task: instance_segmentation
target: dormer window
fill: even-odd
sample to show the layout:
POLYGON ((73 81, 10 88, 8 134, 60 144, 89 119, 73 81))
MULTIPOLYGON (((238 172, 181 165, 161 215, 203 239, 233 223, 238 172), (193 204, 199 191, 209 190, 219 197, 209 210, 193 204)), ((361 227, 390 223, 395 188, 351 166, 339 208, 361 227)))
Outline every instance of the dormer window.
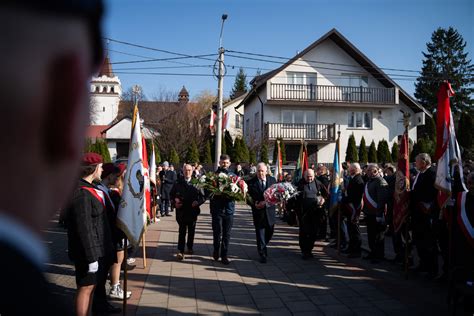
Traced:
POLYGON ((110 93, 115 93, 115 90, 113 85, 110 89, 110 93))

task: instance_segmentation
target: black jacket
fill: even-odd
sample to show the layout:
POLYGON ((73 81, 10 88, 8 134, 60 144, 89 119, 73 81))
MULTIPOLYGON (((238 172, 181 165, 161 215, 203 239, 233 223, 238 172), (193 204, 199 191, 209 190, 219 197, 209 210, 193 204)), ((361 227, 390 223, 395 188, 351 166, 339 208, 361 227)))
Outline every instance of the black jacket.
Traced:
MULTIPOLYGON (((314 205, 310 198, 305 197, 304 191, 304 187, 309 183, 303 178, 298 182, 297 189, 300 193, 297 196, 297 206, 302 213, 304 213, 307 211, 311 211, 314 205)), ((317 189, 316 196, 321 196, 327 201, 324 203, 327 203, 329 199, 329 193, 327 187, 316 179, 314 181, 317 189)), ((319 207, 324 208, 324 205, 319 207)))
MULTIPOLYGON (((253 177, 248 183, 248 193, 252 199, 253 204, 251 205, 254 225, 257 228, 263 228, 267 226, 271 226, 275 224, 275 212, 276 206, 266 206, 261 209, 257 209, 254 204, 261 201, 264 201, 264 195, 263 197, 264 190, 262 189, 260 179, 257 177, 253 177)), ((276 179, 268 175, 266 177, 266 188, 267 188, 276 183, 276 179)))
POLYGON ((389 197, 388 194, 388 185, 386 181, 381 176, 377 176, 372 178, 368 178, 368 182, 366 184, 368 192, 370 196, 374 201, 378 205, 376 210, 371 209, 365 202, 363 209, 365 214, 375 215, 378 217, 380 217, 385 213, 387 201, 389 197))
POLYGON ((419 173, 418 178, 415 178, 411 184, 412 188, 410 194, 410 207, 411 211, 415 214, 421 212, 426 214, 430 214, 433 216, 438 216, 437 212, 439 209, 437 204, 437 200, 438 190, 434 186, 436 178, 436 172, 434 167, 430 167, 424 173, 419 173))
POLYGON ((100 190, 93 185, 81 179, 78 184, 74 193, 72 203, 67 211, 68 244, 69 250, 69 256, 72 261, 82 263, 91 263, 96 261, 100 258, 105 258, 108 260, 113 260, 114 254, 114 248, 111 235, 110 227, 104 205, 86 189, 84 187, 100 190))
MULTIPOLYGON (((233 215, 235 211, 235 201, 226 197, 217 195, 214 195, 210 200, 210 210, 211 214, 218 215, 218 214, 233 215)), ((216 174, 223 173, 235 176, 235 174, 231 172, 226 169, 219 168, 216 170, 216 174)))
POLYGON ((345 194, 343 196, 342 203, 348 204, 352 203, 352 205, 356 208, 361 205, 363 193, 364 193, 364 181, 361 174, 356 174, 354 177, 350 178, 350 179, 346 188, 345 194))
POLYGON ((163 170, 159 173, 159 177, 161 182, 161 186, 160 191, 161 199, 170 199, 170 195, 172 188, 175 183, 177 179, 177 175, 174 171, 168 170, 163 170))
POLYGON ((172 189, 170 194, 172 206, 175 202, 175 198, 179 198, 182 202, 183 206, 176 209, 176 221, 179 223, 189 222, 193 222, 197 220, 197 216, 200 214, 200 210, 199 206, 203 204, 205 200, 203 192, 191 184, 186 182, 184 178, 180 178, 175 184, 172 189), (192 207, 192 202, 197 201, 199 205, 195 208, 192 207))

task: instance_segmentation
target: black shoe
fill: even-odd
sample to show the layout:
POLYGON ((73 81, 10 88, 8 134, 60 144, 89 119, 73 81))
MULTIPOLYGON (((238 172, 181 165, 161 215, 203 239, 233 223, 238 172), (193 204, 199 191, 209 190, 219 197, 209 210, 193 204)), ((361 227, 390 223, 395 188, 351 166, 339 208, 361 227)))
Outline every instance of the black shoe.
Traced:
POLYGON ((376 264, 380 263, 380 260, 376 258, 372 258, 371 260, 370 258, 370 263, 372 264, 376 264))
POLYGON ((193 249, 192 248, 188 248, 186 252, 186 254, 192 255, 193 253, 193 249))
POLYGON ((260 261, 259 259, 260 263, 267 263, 267 257, 265 256, 260 256, 260 261))
POLYGON ((102 304, 98 306, 93 306, 93 313, 96 314, 118 314, 122 312, 122 309, 119 307, 115 307, 109 303, 107 302, 104 304, 102 304))
POLYGON ((362 257, 362 259, 367 260, 375 259, 374 258, 374 256, 370 253, 362 257))
POLYGON ((305 260, 307 260, 313 258, 313 254, 311 253, 303 253, 302 255, 302 259, 305 260))
POLYGON ((222 257, 221 262, 225 265, 229 265, 230 263, 229 259, 226 257, 222 257))
POLYGON ((218 251, 214 251, 213 254, 213 259, 216 261, 220 260, 219 259, 219 252, 218 251))

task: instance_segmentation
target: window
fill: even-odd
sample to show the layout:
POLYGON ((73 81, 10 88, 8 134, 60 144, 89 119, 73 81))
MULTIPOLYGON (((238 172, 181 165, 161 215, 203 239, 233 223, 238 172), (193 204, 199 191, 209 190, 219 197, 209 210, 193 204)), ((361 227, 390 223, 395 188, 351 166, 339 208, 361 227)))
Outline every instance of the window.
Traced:
POLYGON ((291 124, 316 124, 317 122, 317 112, 313 110, 282 110, 281 114, 282 116, 281 121, 282 123, 291 124))
POLYGON ((105 112, 105 105, 103 108, 103 112, 105 112))
POLYGON ((257 111, 254 115, 254 131, 259 131, 260 123, 259 111, 258 113, 257 111))
POLYGON ((248 138, 249 134, 249 130, 250 120, 248 119, 246 119, 244 129, 245 127, 245 134, 248 138))
POLYGON ((370 112, 349 112, 348 115, 348 128, 365 129, 371 129, 372 127, 372 113, 370 112))
POLYGON ((238 129, 242 128, 241 123, 242 125, 242 118, 240 114, 235 114, 235 128, 238 129))
POLYGON ((368 87, 368 76, 364 75, 341 73, 340 85, 342 86, 357 87, 368 87))
POLYGON ((290 84, 304 84, 308 85, 311 84, 316 85, 317 74, 315 73, 294 72, 287 72, 287 83, 290 84))

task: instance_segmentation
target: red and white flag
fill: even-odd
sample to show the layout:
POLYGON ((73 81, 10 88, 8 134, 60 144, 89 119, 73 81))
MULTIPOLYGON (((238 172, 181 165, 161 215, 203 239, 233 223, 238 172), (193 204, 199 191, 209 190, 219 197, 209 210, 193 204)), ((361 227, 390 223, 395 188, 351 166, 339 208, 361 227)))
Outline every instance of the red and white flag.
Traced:
POLYGON ((141 239, 147 219, 145 190, 146 186, 145 178, 148 174, 148 170, 144 167, 143 156, 143 142, 141 130, 139 114, 137 105, 135 105, 132 122, 132 126, 131 137, 129 145, 130 146, 127 169, 124 179, 124 184, 121 202, 120 203, 117 218, 117 224, 122 231, 126 234, 132 245, 137 245, 141 239))
POLYGON ((406 130, 402 137, 399 150, 398 166, 396 174, 396 178, 394 195, 393 218, 393 223, 395 232, 398 232, 405 220, 408 214, 409 202, 409 192, 410 187, 409 183, 409 159, 408 152, 409 154, 408 143, 408 134, 406 130))
POLYGON ((277 141, 277 159, 275 163, 275 178, 277 181, 281 181, 283 180, 282 163, 282 158, 280 145, 280 141, 277 141))
POLYGON ((210 122, 209 126, 211 130, 213 129, 215 124, 216 114, 211 107, 210 122))
POLYGON ((455 94, 448 82, 443 82, 437 94, 438 101, 437 114, 437 140, 435 156, 437 160, 437 171, 435 183, 435 187, 440 191, 438 198, 439 207, 444 208, 452 193, 453 171, 452 169, 453 163, 459 165, 459 173, 464 187, 461 156, 459 146, 456 138, 453 119, 450 104, 449 98, 455 94))
POLYGON ((144 200, 146 212, 149 219, 152 219, 151 202, 150 182, 149 169, 148 159, 147 148, 145 138, 142 133, 142 142, 143 156, 144 178, 144 188, 145 200, 144 200))
POLYGON ((227 112, 224 114, 222 126, 222 130, 228 130, 229 128, 229 123, 228 114, 227 112))

